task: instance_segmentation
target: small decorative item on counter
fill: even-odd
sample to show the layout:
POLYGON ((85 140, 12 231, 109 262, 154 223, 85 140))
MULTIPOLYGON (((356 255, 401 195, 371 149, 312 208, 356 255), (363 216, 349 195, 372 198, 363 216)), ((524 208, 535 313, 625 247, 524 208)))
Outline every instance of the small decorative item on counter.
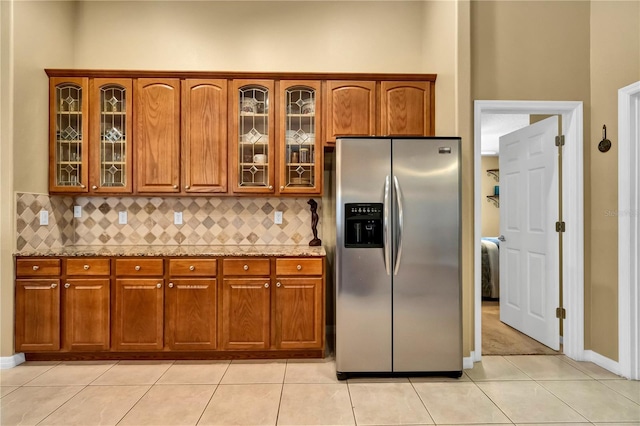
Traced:
POLYGON ((321 241, 317 235, 317 226, 319 218, 317 212, 317 202, 312 199, 308 199, 308 203, 310 206, 311 211, 312 227, 311 225, 314 238, 309 242, 309 246, 321 246, 321 241))

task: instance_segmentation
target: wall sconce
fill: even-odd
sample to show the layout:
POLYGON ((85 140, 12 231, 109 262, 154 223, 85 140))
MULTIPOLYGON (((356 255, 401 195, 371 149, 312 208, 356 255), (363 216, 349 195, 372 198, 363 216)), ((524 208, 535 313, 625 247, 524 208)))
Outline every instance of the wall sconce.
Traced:
POLYGON ((606 138, 606 125, 603 125, 603 137, 601 141, 599 142, 598 147, 599 151, 604 153, 610 150, 612 144, 610 140, 606 138))

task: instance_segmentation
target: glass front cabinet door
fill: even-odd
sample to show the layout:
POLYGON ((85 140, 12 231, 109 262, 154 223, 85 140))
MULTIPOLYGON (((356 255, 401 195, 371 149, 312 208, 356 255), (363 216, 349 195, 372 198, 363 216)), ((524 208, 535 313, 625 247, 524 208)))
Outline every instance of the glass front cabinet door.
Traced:
POLYGON ((232 136, 233 146, 230 167, 234 192, 269 193, 274 193, 274 163, 275 159, 274 146, 274 112, 272 95, 274 91, 274 82, 270 80, 234 80, 232 85, 233 101, 232 115, 233 119, 232 136))
POLYGON ((322 159, 322 140, 320 134, 320 115, 322 110, 320 102, 320 81, 280 81, 280 97, 279 101, 280 115, 278 142, 279 152, 279 192, 283 194, 308 194, 321 193, 322 159))
POLYGON ((49 159, 50 163, 49 190, 53 193, 77 193, 88 192, 88 167, 89 107, 88 96, 89 78, 50 78, 50 148, 49 159))
POLYGON ((131 124, 132 100, 132 79, 108 79, 96 78, 91 81, 91 118, 90 122, 91 130, 91 137, 90 148, 91 152, 90 171, 90 191, 97 193, 132 193, 131 161, 132 157, 132 148, 131 137, 133 133, 131 124))

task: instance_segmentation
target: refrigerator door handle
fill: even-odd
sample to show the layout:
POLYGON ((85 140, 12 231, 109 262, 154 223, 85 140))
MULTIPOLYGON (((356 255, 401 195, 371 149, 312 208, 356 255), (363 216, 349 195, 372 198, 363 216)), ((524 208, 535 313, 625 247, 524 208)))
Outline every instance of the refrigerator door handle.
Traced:
POLYGON ((383 235, 383 248, 385 268, 387 275, 390 275, 390 258, 389 252, 390 248, 389 235, 389 197, 390 181, 390 177, 388 174, 385 179, 384 195, 383 204, 383 235))
POLYGON ((394 176, 394 183, 395 189, 396 199, 398 210, 398 228, 397 232, 398 238, 398 243, 397 254, 394 266, 394 275, 398 274, 402 252, 403 228, 403 209, 402 200, 399 182, 396 176, 394 176))

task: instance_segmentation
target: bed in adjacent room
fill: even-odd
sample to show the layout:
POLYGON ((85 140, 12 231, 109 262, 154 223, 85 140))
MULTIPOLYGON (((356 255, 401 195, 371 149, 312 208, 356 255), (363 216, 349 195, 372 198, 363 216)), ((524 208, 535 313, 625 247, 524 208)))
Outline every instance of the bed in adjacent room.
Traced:
POLYGON ((500 291, 499 257, 499 245, 500 241, 496 238, 490 237, 481 237, 481 264, 482 262, 481 271, 482 293, 482 298, 494 299, 498 299, 500 291))

